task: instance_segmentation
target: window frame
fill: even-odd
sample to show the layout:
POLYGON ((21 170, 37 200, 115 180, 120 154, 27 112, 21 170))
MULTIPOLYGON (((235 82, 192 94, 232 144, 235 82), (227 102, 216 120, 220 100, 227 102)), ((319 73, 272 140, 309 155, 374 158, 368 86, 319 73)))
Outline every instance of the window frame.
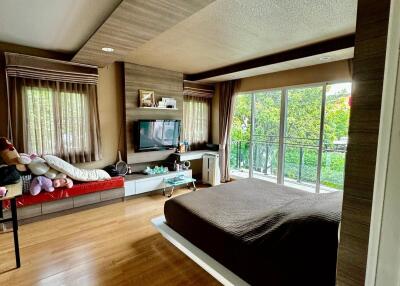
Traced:
MULTIPOLYGON (((63 97, 77 95, 83 98, 86 103, 81 108, 81 118, 75 118, 74 119, 72 115, 68 120, 82 120, 87 126, 90 115, 88 95, 84 92, 57 91, 57 89, 50 87, 34 87, 27 85, 23 85, 22 90, 22 95, 24 103, 23 107, 26 118, 27 127, 29 127, 30 121, 33 120, 29 118, 31 111, 28 106, 28 92, 30 89, 32 100, 35 96, 40 97, 40 92, 45 91, 49 88, 51 91, 52 105, 47 107, 54 110, 55 106, 55 101, 57 101, 58 92, 60 93, 60 97, 63 97), (36 89, 39 94, 33 94, 36 89)), ((54 112, 51 121, 55 124, 52 127, 51 133, 57 133, 56 131, 58 128, 61 135, 61 141, 65 144, 70 146, 70 151, 67 156, 78 154, 82 156, 85 156, 89 154, 88 146, 76 144, 69 144, 67 140, 74 141, 74 139, 64 139, 66 137, 78 134, 65 132, 60 124, 60 115, 57 116, 54 112)), ((51 155, 62 156, 55 150, 44 150, 46 154, 38 154, 41 156, 47 154, 51 155)), ((30 149, 27 146, 27 152, 37 154, 37 144, 35 147, 30 149)), ((26 144, 31 140, 29 131, 27 131, 26 140, 26 144)), ((44 108, 44 104, 40 102, 41 108, 44 108)), ((61 113, 62 108, 58 111, 61 113)), ((35 108, 32 105, 31 108, 35 108)), ((87 139, 90 141, 90 138, 87 139)), ((42 138, 43 141, 43 135, 42 138)))
MULTIPOLYGON (((184 122, 185 118, 185 113, 184 115, 185 109, 185 103, 189 103, 186 99, 186 97, 200 98, 203 100, 204 98, 203 104, 207 105, 208 110, 207 123, 208 129, 204 137, 207 137, 206 144, 210 142, 211 137, 212 117, 212 98, 204 97, 193 96, 189 95, 185 95, 183 98, 182 111, 182 128, 180 136, 181 137, 181 141, 187 140, 187 138, 183 138, 185 133, 185 128, 188 125, 184 122)), ((189 146, 195 147, 196 146, 200 144, 202 144, 202 142, 198 142, 192 143, 194 142, 189 142, 189 146)), ((193 119, 195 120, 198 125, 202 121, 198 118, 193 119)))
POLYGON ((285 151, 285 146, 284 139, 286 131, 287 123, 288 97, 288 91, 292 89, 297 89, 315 87, 322 87, 321 105, 320 106, 321 110, 320 119, 320 125, 318 147, 317 169, 317 173, 314 193, 320 193, 321 187, 322 160, 323 150, 323 144, 325 123, 326 107, 326 100, 327 86, 342 83, 351 83, 353 89, 353 82, 350 80, 337 80, 333 81, 327 81, 295 85, 265 89, 260 89, 242 92, 239 94, 248 94, 251 98, 250 114, 251 130, 249 152, 249 170, 248 174, 249 178, 254 178, 253 169, 254 147, 254 137, 255 107, 255 94, 261 92, 280 91, 281 95, 280 126, 279 135, 278 168, 277 172, 276 183, 281 185, 285 185, 284 171, 285 151))

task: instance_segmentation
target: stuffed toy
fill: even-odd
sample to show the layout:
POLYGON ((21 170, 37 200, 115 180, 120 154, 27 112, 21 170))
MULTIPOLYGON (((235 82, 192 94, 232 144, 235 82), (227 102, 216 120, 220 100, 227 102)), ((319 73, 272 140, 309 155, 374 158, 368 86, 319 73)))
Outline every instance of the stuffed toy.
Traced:
POLYGON ((36 156, 34 155, 30 155, 23 153, 18 154, 20 155, 19 162, 21 164, 26 165, 30 164, 32 160, 32 156, 36 156))
POLYGON ((30 190, 31 195, 35 196, 39 194, 43 188, 46 192, 53 192, 54 190, 53 184, 51 180, 48 178, 43 176, 39 176, 37 177, 36 177, 31 181, 30 190))
POLYGON ((4 187, 0 187, 0 197, 4 197, 7 193, 7 189, 4 187))
POLYGON ((61 173, 56 176, 56 177, 53 181, 53 185, 55 188, 59 188, 64 187, 69 189, 73 187, 73 181, 64 174, 61 173))
POLYGON ((40 157, 36 155, 30 155, 31 161, 28 165, 28 167, 33 174, 37 176, 43 176, 43 175, 50 179, 53 179, 57 177, 58 171, 55 170, 49 167, 45 160, 40 157))
POLYGON ((58 171, 55 170, 51 168, 44 174, 47 178, 51 179, 55 179, 58 174, 58 171))
POLYGON ((50 167, 46 164, 45 160, 39 157, 33 157, 31 162, 32 163, 28 164, 28 167, 34 175, 41 176, 47 173, 50 169, 50 167))
POLYGON ((15 165, 18 171, 26 171, 25 163, 20 163, 22 162, 26 162, 25 160, 21 160, 19 153, 17 151, 13 145, 8 139, 4 137, 0 137, 0 156, 4 163, 8 165, 15 165))

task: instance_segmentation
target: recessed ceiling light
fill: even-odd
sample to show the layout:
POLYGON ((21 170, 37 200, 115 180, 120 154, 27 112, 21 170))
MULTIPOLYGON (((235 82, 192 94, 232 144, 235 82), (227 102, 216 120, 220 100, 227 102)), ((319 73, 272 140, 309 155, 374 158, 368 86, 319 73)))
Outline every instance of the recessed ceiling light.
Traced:
POLYGON ((110 53, 114 51, 114 49, 110 47, 104 47, 103 46, 102 51, 106 52, 110 52, 110 53))
POLYGON ((320 59, 322 61, 327 61, 332 59, 332 57, 330 56, 321 56, 320 59))

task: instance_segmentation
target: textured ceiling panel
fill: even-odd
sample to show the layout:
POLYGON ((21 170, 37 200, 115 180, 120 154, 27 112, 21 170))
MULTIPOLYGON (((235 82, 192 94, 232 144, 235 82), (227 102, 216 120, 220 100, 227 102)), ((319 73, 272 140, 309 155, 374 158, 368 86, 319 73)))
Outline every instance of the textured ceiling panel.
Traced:
POLYGON ((201 81, 205 83, 210 83, 243 78, 264 74, 271 73, 299 68, 309 66, 317 65, 325 63, 343 60, 353 58, 354 54, 354 48, 349 48, 325 54, 317 55, 290 61, 280 63, 252 69, 246 70, 239 72, 223 75, 211 78, 201 81))
POLYGON ((269 0, 218 0, 205 8, 134 50, 125 57, 125 61, 183 72, 187 74, 196 73, 259 57, 352 33, 355 31, 357 0, 269 0))
POLYGON ((73 60, 78 62, 94 64, 103 66, 117 60, 122 60, 127 54, 193 14, 206 6, 215 0, 145 0, 124 0, 120 5, 74 57, 73 60), (114 53, 107 54, 101 50, 104 47, 113 47, 114 53))
POLYGON ((4 42, 48 50, 64 52, 75 52, 85 43, 90 36, 103 22, 120 2, 122 0, 0 0, 0 42, 4 42))

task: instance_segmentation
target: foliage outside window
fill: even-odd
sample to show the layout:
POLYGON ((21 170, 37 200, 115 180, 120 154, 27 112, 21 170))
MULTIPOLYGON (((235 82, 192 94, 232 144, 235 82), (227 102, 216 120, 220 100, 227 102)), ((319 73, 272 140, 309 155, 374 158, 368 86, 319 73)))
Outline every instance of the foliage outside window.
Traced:
POLYGON ((191 148, 192 149, 196 149, 201 148, 208 142, 209 136, 210 114, 210 99, 202 97, 188 96, 184 95, 183 112, 183 123, 182 134, 181 139, 188 142, 191 148))
POLYGON ((317 183, 322 191, 343 190, 345 158, 346 151, 350 105, 349 101, 351 89, 351 83, 340 83, 338 84, 325 84, 303 87, 287 88, 239 94, 236 99, 231 138, 231 150, 230 163, 234 174, 250 174, 256 177, 267 178, 287 184, 293 183, 304 186, 310 189, 315 189, 317 183), (324 118, 321 117, 322 98, 325 97, 325 109, 324 118), (323 139, 320 143, 320 136, 321 124, 323 124, 323 139), (282 153, 282 159, 279 158, 280 149, 282 153), (252 129, 252 119, 255 127, 252 129), (318 170, 319 160, 321 166, 318 170), (283 113, 281 109, 284 105, 283 113))
POLYGON ((23 89, 24 102, 27 127, 27 152, 42 155, 49 154, 60 155, 58 151, 59 146, 67 146, 67 153, 82 154, 89 152, 90 147, 89 108, 88 98, 85 94, 76 92, 59 92, 49 87, 33 87, 25 86, 23 89))

